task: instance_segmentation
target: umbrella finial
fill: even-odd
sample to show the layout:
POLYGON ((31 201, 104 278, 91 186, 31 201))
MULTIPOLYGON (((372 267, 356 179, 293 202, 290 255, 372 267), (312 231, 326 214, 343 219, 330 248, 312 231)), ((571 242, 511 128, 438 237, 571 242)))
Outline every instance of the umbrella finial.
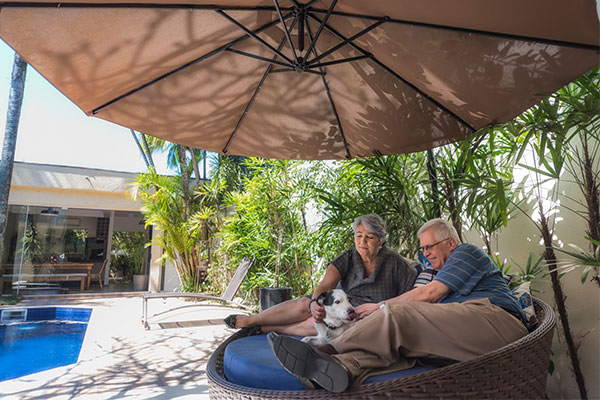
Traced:
POLYGON ((294 62, 293 67, 294 65, 294 70, 297 72, 305 72, 306 70, 306 61, 304 57, 298 57, 298 58, 297 62, 294 62))

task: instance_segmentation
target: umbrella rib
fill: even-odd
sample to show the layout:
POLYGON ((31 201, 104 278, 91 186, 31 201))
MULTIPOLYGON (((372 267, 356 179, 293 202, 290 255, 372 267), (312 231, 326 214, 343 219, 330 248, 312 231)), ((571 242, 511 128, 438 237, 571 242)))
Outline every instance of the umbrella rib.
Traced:
MULTIPOLYGON (((263 75, 259 83, 250 99, 245 108, 242 114, 230 136, 225 145, 222 151, 225 155, 228 151, 229 146, 246 116, 270 72, 272 71, 274 63, 276 62, 277 54, 273 56, 272 62, 268 66, 263 75)), ((285 38, 280 44, 278 48, 279 52, 282 49, 285 42, 285 38)), ((292 21, 291 28, 293 29, 296 21, 292 21)))
MULTIPOLYGON (((232 17, 227 14, 221 10, 216 10, 216 12, 224 17, 235 25, 272 52, 277 55, 289 62, 290 66, 293 64, 292 60, 276 49, 261 38, 258 35, 251 31, 232 17)), ((279 20, 276 21, 279 22, 279 20)))
POLYGON ((249 53, 235 49, 229 48, 228 48, 224 50, 227 51, 241 55, 251 58, 264 61, 269 63, 271 64, 275 64, 286 67, 289 67, 289 64, 264 57, 249 53))
POLYGON ((285 34, 285 37, 292 52, 295 61, 298 63, 298 57, 290 36, 290 33, 284 20, 282 15, 278 0, 273 0, 277 13, 278 17, 280 21, 285 34))
POLYGON ((298 44, 298 51, 303 53, 304 49, 305 40, 304 42, 305 31, 306 13, 305 9, 301 9, 299 7, 296 14, 296 18, 298 22, 297 34, 298 44))
MULTIPOLYGON (((544 44, 576 48, 594 51, 600 51, 600 46, 596 45, 574 42, 528 36, 522 35, 488 31, 475 29, 456 27, 445 25, 430 23, 415 21, 396 19, 388 17, 388 22, 392 23, 444 30, 467 33, 500 37, 505 39, 527 41, 532 41, 544 44)), ((332 11, 333 15, 360 19, 375 20, 381 19, 382 17, 360 14, 337 11, 332 11)), ((327 13, 327 10, 310 8, 311 13, 327 13)))
POLYGON ((307 64, 308 66, 329 55, 341 48, 347 44, 364 35, 374 29, 388 20, 387 17, 379 20, 373 24, 366 28, 349 38, 343 41, 337 45, 309 61, 307 64))
POLYGON ((314 38, 311 37, 311 42, 308 49, 307 48, 306 54, 310 54, 315 46, 316 42, 319 38, 329 18, 332 13, 335 6, 337 2, 337 0, 333 0, 326 14, 324 19, 321 23, 316 33, 314 38))
MULTIPOLYGON (((273 73, 292 72, 298 72, 294 69, 292 68, 287 68, 283 69, 274 69, 269 73, 273 73)), ((303 73, 308 73, 318 75, 324 75, 324 73, 319 71, 309 70, 304 70, 303 73)))
MULTIPOLYGON (((274 7, 270 6, 256 6, 252 7, 236 6, 228 6, 209 4, 202 5, 196 4, 174 3, 146 3, 112 2, 98 3, 68 2, 4 2, 0 1, 0 8, 6 7, 9 8, 79 8, 102 9, 118 8, 135 9, 180 9, 203 10, 212 11, 217 10, 240 11, 275 11, 274 7)), ((293 11, 294 7, 283 7, 282 10, 293 11)))
MULTIPOLYGON (((363 54, 370 56, 371 60, 411 88, 424 97, 446 112, 459 122, 475 133, 475 128, 465 121, 459 116, 440 103, 430 95, 426 93, 404 78, 359 46, 352 42, 349 44, 363 54)), ((326 25, 326 29, 342 40, 346 40, 345 36, 335 30, 332 26, 326 25)), ((310 13, 309 16, 318 22, 322 21, 310 13)))
POLYGON ((310 66, 310 68, 324 67, 327 66, 334 65, 342 63, 346 63, 362 59, 368 58, 372 58, 372 55, 368 54, 363 55, 349 58, 331 61, 320 63, 313 65, 310 66))
MULTIPOLYGON (((227 6, 188 4, 154 3, 129 3, 125 2, 121 3, 85 3, 53 2, 0 2, 0 9, 5 7, 10 8, 94 8, 98 9, 107 8, 148 9, 176 9, 209 10, 250 11, 275 11, 275 8, 271 6, 257 6, 253 7, 235 6, 227 6)), ((470 33, 501 37, 513 40, 533 41, 545 44, 590 50, 600 52, 600 46, 597 45, 549 39, 496 32, 487 31, 436 24, 390 18, 389 22, 403 24, 470 33)), ((379 20, 382 17, 338 11, 330 11, 332 15, 363 19, 379 20)), ((317 1, 313 0, 306 4, 300 4, 295 0, 293 4, 307 8, 317 1)), ((320 13, 329 13, 329 10, 309 8, 311 12, 320 13)), ((292 11, 294 7, 283 7, 281 10, 292 11)))
MULTIPOLYGON (((111 105, 119 101, 144 89, 149 86, 166 78, 188 67, 222 52, 234 45, 247 39, 249 36, 242 36, 216 49, 183 65, 133 89, 115 98, 92 110, 92 114, 96 114, 111 105)), ((275 20, 260 27, 253 31, 257 33, 269 28, 274 25, 276 25, 279 21, 275 20)), ((284 18, 289 18, 293 13, 288 13, 284 18)))
MULTIPOLYGON (((351 158, 351 154, 349 148, 343 129, 339 115, 331 94, 330 89, 327 82, 324 69, 321 67, 319 67, 321 72, 322 81, 326 91, 327 96, 338 125, 339 132, 343 142, 346 154, 346 158, 349 159, 351 158)), ((314 41, 309 24, 306 25, 312 44, 314 41)), ((316 49, 311 50, 315 56, 318 56, 316 49)))

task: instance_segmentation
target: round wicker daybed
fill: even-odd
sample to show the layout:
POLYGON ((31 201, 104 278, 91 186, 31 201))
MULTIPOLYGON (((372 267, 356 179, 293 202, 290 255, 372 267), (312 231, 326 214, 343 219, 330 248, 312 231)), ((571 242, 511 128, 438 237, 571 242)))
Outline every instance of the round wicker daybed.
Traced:
POLYGON ((380 382, 365 384, 344 393, 336 394, 321 390, 296 390, 290 391, 257 389, 238 385, 227 381, 223 372, 223 358, 225 349, 229 343, 247 335, 246 330, 241 330, 232 335, 216 349, 209 360, 207 368, 210 398, 214 400, 251 399, 424 399, 438 399, 465 398, 484 399, 514 398, 544 399, 553 329, 556 323, 555 314, 549 306, 538 299, 533 299, 539 324, 531 333, 513 343, 469 361, 461 362, 415 375, 380 382))

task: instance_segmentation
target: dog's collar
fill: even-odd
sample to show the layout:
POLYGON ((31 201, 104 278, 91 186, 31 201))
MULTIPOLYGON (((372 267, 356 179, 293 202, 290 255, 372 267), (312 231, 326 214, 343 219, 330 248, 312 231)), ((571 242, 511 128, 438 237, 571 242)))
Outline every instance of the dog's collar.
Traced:
POLYGON ((330 325, 328 324, 323 320, 320 322, 323 323, 328 329, 333 330, 337 329, 339 326, 330 325))

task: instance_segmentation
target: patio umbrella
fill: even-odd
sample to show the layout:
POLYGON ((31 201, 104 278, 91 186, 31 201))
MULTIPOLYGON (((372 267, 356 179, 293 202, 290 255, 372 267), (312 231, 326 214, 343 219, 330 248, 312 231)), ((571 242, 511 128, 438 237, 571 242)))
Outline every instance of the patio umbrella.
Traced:
POLYGON ((0 36, 37 71, 89 115, 177 143, 221 153, 291 159, 329 159, 420 151, 461 139, 490 124, 508 121, 552 92, 599 64, 599 25, 594 0, 515 0, 493 1, 471 0, 340 0, 212 0, 46 1, 20 0, 0 3, 0 36))

